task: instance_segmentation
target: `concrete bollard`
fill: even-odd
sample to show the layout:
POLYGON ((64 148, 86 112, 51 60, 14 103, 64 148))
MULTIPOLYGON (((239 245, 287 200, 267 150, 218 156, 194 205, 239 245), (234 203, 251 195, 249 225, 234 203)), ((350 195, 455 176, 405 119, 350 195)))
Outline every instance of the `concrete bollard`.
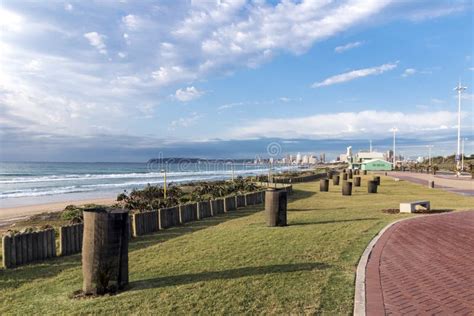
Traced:
POLYGON ((434 188, 435 184, 434 181, 429 181, 429 185, 428 183, 429 188, 434 188))
POLYGON ((363 175, 367 175, 367 170, 363 170, 363 175))
POLYGON ((361 177, 359 176, 357 176, 353 178, 354 187, 360 187, 361 185, 361 177))
POLYGON ((352 194, 352 182, 346 181, 344 181, 342 187, 342 195, 347 196, 353 195, 352 194))
POLYGON ((320 179, 320 192, 328 192, 329 188, 329 180, 327 179, 320 179))
POLYGON ((287 226, 287 194, 286 190, 282 189, 273 189, 271 188, 266 190, 265 195, 265 210, 267 218, 267 225, 271 227, 280 226, 287 226))
POLYGON ((339 185, 340 180, 340 176, 338 175, 334 175, 333 178, 333 185, 339 185))
POLYGON ((342 176, 342 180, 344 181, 348 179, 348 174, 347 173, 343 173, 342 176))
POLYGON ((331 172, 327 172, 327 175, 328 179, 333 179, 333 173, 331 172))
POLYGON ((381 183, 380 180, 380 176, 374 176, 373 179, 377 184, 378 185, 382 184, 381 183))
POLYGON ((348 174, 348 178, 351 179, 353 179, 353 173, 352 172, 348 174))
POLYGON ((84 294, 102 295, 110 292, 114 292, 128 284, 128 247, 130 223, 130 218, 127 210, 101 207, 84 208, 84 227, 82 257, 83 285, 83 290, 84 294))
POLYGON ((374 180, 370 180, 372 181, 368 181, 368 193, 377 193, 377 182, 374 180))

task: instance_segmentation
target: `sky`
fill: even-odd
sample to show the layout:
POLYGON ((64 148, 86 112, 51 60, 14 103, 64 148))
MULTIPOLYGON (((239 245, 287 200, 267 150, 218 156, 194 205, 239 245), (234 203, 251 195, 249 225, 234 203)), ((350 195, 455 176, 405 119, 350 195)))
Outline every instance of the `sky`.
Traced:
POLYGON ((397 127, 397 152, 409 157, 427 156, 427 146, 433 146, 433 154, 446 155, 455 153, 457 134, 457 96, 453 89, 460 80, 467 89, 462 96, 462 134, 466 153, 474 153, 473 117, 474 97, 473 3, 469 0, 356 0, 272 1, 268 0, 86 1, 35 1, 1 0, 0 12, 0 161, 143 161, 160 156, 239 158, 270 155, 269 148, 276 145, 278 157, 295 152, 321 154, 334 157, 351 145, 355 151, 368 149, 370 139, 375 150, 386 151, 392 147, 392 128, 397 127))

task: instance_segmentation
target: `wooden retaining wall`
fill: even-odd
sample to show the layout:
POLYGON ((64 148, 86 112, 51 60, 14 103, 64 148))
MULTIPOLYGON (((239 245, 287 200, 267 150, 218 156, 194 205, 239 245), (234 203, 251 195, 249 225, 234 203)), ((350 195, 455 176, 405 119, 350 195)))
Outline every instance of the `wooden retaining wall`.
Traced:
POLYGON ((224 212, 224 199, 216 199, 210 201, 211 208, 211 212, 212 216, 215 216, 219 214, 223 214, 224 212))
POLYGON ((211 217, 212 215, 211 211, 210 202, 208 201, 202 201, 197 203, 198 207, 197 208, 198 219, 202 219, 207 217, 211 217))
POLYGON ((295 177, 287 178, 275 178, 274 177, 273 182, 278 183, 296 183, 313 181, 318 180, 327 176, 327 174, 326 173, 323 173, 319 174, 311 175, 295 177))
POLYGON ((2 239, 3 245, 2 250, 3 266, 6 268, 12 268, 33 262, 55 257, 56 257, 56 252, 55 233, 54 229, 40 230, 42 231, 20 233, 13 235, 4 235, 2 239))
POLYGON ((265 199, 265 191, 258 191, 260 192, 256 192, 256 204, 263 204, 265 199))
POLYGON ((245 195, 245 205, 248 206, 255 205, 256 203, 256 193, 248 193, 246 194, 245 195))
POLYGON ((224 198, 224 212, 228 212, 231 211, 236 210, 236 197, 234 196, 231 196, 224 198))
POLYGON ((179 219, 181 224, 185 224, 184 223, 198 220, 198 208, 197 203, 192 203, 194 204, 188 204, 180 205, 179 208, 179 219))
POLYGON ((63 226, 62 225, 59 229, 60 253, 61 256, 76 254, 82 252, 83 232, 83 223, 74 224, 63 226))
POLYGON ((145 212, 141 212, 132 214, 132 222, 133 236, 140 236, 159 231, 159 224, 158 215, 159 217, 158 211, 147 211, 145 212))
POLYGON ((237 208, 244 207, 246 206, 245 195, 237 195, 236 198, 236 206, 237 208))
POLYGON ((165 229, 170 227, 177 226, 180 224, 179 213, 179 208, 180 207, 176 206, 175 207, 165 208, 160 209, 159 212, 159 228, 161 229, 165 229))

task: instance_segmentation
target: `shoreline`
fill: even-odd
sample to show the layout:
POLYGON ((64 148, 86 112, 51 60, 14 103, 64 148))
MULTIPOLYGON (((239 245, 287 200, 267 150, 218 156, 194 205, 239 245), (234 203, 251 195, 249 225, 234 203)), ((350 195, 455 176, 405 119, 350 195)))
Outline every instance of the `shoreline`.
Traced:
POLYGON ((80 206, 87 204, 94 204, 111 205, 116 202, 116 198, 98 198, 94 199, 70 200, 69 201, 38 204, 34 205, 0 208, 0 227, 14 223, 15 221, 27 219, 31 216, 47 212, 57 212, 61 211, 68 205, 74 204, 80 206))

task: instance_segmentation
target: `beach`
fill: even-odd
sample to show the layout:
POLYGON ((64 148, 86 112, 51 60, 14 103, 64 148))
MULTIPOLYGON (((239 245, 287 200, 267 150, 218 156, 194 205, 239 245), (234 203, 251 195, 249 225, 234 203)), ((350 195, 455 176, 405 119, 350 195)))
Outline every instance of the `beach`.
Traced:
POLYGON ((10 225, 20 220, 24 220, 33 215, 39 214, 47 212, 57 212, 61 211, 68 205, 74 204, 80 206, 80 205, 91 204, 111 205, 115 202, 115 198, 101 198, 97 199, 77 200, 64 202, 48 203, 33 205, 4 208, 0 208, 0 228, 10 225))

